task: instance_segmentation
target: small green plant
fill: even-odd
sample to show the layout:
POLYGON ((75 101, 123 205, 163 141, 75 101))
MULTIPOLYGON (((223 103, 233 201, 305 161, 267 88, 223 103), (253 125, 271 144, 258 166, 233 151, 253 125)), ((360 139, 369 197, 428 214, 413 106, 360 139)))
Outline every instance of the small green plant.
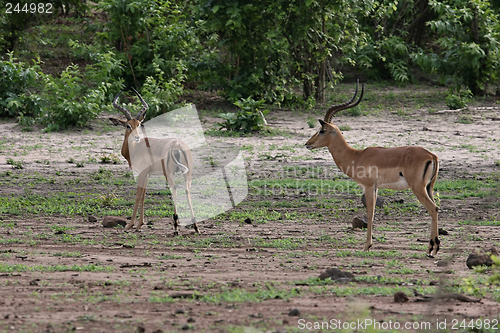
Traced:
POLYGON ((11 158, 8 158, 7 160, 7 164, 11 165, 13 169, 23 169, 24 167, 24 162, 22 161, 15 161, 11 158))
POLYGON ((471 99, 472 94, 470 90, 466 89, 462 90, 460 85, 456 85, 451 89, 448 95, 445 99, 446 106, 453 110, 461 109, 465 108, 470 101, 471 99))
POLYGON ((461 115, 456 122, 458 123, 465 124, 470 124, 474 122, 474 121, 471 115, 461 115))
POLYGON ((113 192, 103 195, 100 196, 101 202, 103 206, 113 206, 116 202, 118 199, 117 195, 114 193, 113 192))
POLYGON ((492 270, 494 274, 489 278, 489 282, 492 284, 500 284, 500 257, 495 255, 492 255, 491 258, 493 262, 492 270))
POLYGON ((316 118, 312 117, 314 116, 309 115, 307 119, 307 126, 308 124, 309 128, 313 128, 315 127, 317 122, 316 118))
POLYGON ((249 97, 246 99, 242 99, 234 103, 239 109, 237 113, 221 113, 217 116, 224 119, 224 121, 218 124, 221 129, 225 129, 229 131, 241 131, 245 133, 248 133, 252 131, 259 131, 267 124, 265 117, 269 112, 269 110, 261 110, 262 105, 264 104, 265 100, 260 100, 256 101, 249 97))
POLYGON ((100 158, 100 162, 103 164, 118 164, 120 161, 118 155, 111 153, 113 154, 107 154, 103 153, 100 158))

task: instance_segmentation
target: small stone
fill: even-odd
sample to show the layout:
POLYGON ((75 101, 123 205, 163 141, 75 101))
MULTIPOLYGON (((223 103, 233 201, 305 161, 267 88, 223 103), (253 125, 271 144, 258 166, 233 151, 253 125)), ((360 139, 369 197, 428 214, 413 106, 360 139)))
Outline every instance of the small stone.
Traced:
POLYGON ((485 252, 479 251, 480 252, 470 254, 466 261, 466 264, 469 269, 471 269, 475 266, 481 266, 483 265, 488 266, 492 266, 493 264, 493 260, 491 259, 491 255, 493 255, 498 256, 498 252, 496 248, 492 247, 489 252, 483 253, 485 252))
POLYGON ((367 223, 366 218, 357 216, 358 217, 354 217, 352 221, 352 225, 353 229, 363 229, 367 228, 367 223))
POLYGON ((118 226, 116 225, 120 225, 124 227, 127 225, 127 221, 125 218, 110 216, 105 216, 103 219, 102 224, 104 228, 112 228, 118 226))
POLYGON ((188 318, 187 322, 190 323, 194 323, 195 321, 195 319, 191 317, 189 318, 188 318))
POLYGON ((249 218, 247 218, 243 221, 247 224, 252 224, 252 220, 249 218))
POLYGON ((436 264, 437 267, 447 267, 449 265, 449 261, 443 260, 439 261, 436 264))
POLYGON ((41 280, 37 278, 38 279, 34 279, 30 281, 29 285, 34 286, 38 286, 38 282, 41 280))
POLYGON ((296 309, 291 309, 288 314, 290 316, 300 316, 300 312, 299 310, 295 308, 296 309))
POLYGON ((146 330, 145 329, 143 326, 137 326, 136 333, 145 333, 146 330))
POLYGON ((89 214, 88 217, 88 222, 93 223, 97 222, 99 220, 94 216, 89 214))
POLYGON ((339 281, 346 282, 351 280, 355 277, 352 273, 348 272, 343 272, 340 270, 336 268, 332 268, 327 270, 319 275, 319 279, 324 280, 328 278, 329 278, 333 281, 339 281))
POLYGON ((409 300, 408 296, 403 292, 396 292, 394 295, 394 301, 395 303, 399 303, 408 302, 409 300))
POLYGON ((438 231, 438 235, 449 235, 449 232, 441 228, 439 228, 438 231))

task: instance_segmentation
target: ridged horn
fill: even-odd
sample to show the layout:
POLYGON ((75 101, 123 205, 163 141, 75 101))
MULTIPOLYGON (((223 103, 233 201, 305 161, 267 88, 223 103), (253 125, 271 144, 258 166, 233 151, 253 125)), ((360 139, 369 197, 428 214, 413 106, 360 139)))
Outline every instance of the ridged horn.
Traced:
POLYGON ((135 118, 136 119, 140 121, 144 118, 145 115, 148 108, 148 104, 147 104, 139 93, 132 87, 129 88, 138 96, 138 97, 143 105, 143 107, 139 112, 135 118))
POLYGON ((128 121, 132 119, 132 117, 129 111, 125 108, 121 106, 116 103, 120 95, 125 89, 122 89, 115 97, 112 103, 114 107, 121 111, 126 117, 128 121))
POLYGON ((364 91, 364 86, 362 83, 362 88, 361 93, 359 99, 355 102, 353 103, 356 97, 358 90, 359 78, 356 83, 356 88, 355 92, 353 96, 349 101, 342 104, 331 106, 327 111, 325 115, 324 121, 328 123, 330 123, 334 115, 340 111, 354 107, 358 105, 362 99, 364 91))

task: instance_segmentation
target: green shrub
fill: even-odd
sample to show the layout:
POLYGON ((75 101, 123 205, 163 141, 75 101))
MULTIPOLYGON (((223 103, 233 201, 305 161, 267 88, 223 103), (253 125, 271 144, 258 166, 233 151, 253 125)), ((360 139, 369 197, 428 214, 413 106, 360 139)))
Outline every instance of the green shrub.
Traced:
POLYGON ((45 109, 47 112, 41 120, 42 123, 47 125, 46 131, 56 131, 67 128, 70 126, 85 126, 89 121, 97 116, 100 110, 101 104, 104 104, 106 88, 104 83, 96 89, 88 89, 82 82, 82 75, 77 65, 69 65, 61 74, 60 78, 55 78, 49 75, 45 79, 45 87, 43 94, 45 101, 45 109))
POLYGON ((40 110, 40 101, 39 97, 29 93, 37 87, 38 80, 42 75, 38 60, 31 66, 19 61, 13 56, 13 52, 7 54, 8 59, 4 60, 0 60, 0 116, 16 117, 35 116, 39 114, 40 110))
POLYGON ((445 99, 446 106, 453 110, 465 108, 467 105, 469 101, 470 103, 472 92, 468 89, 466 89, 462 91, 461 92, 460 87, 458 87, 449 92, 449 94, 445 99))
POLYGON ((156 75, 147 77, 145 82, 140 91, 142 96, 149 105, 147 116, 150 119, 172 110, 175 106, 178 100, 183 93, 183 83, 185 80, 185 75, 186 69, 181 61, 177 65, 177 70, 174 77, 169 78, 171 79, 164 78, 164 74, 165 74, 158 64, 159 58, 155 57, 153 61, 153 65, 155 69, 156 75))
POLYGON ((261 110, 261 107, 265 101, 263 100, 256 101, 249 97, 246 99, 242 99, 234 103, 234 104, 240 108, 237 113, 222 113, 217 115, 225 120, 224 122, 218 124, 222 130, 222 127, 229 131, 241 131, 247 133, 251 131, 258 131, 262 129, 266 123, 264 116, 270 111, 268 110, 261 110))

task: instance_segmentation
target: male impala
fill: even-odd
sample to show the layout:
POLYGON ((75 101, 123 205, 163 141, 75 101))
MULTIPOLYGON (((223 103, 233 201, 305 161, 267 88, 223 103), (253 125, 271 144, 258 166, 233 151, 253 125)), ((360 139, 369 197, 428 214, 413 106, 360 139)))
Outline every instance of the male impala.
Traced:
POLYGON ((191 193, 190 193, 192 177, 193 160, 191 152, 187 144, 178 139, 168 138, 141 138, 139 130, 144 130, 142 123, 148 107, 148 105, 134 88, 130 87, 137 95, 142 103, 143 107, 134 119, 127 109, 117 104, 118 99, 123 90, 118 93, 113 101, 113 106, 122 112, 126 116, 127 121, 114 118, 109 118, 114 124, 126 127, 124 139, 122 146, 121 152, 123 156, 128 162, 131 169, 138 172, 138 184, 135 204, 131 220, 126 226, 124 230, 129 230, 134 226, 139 205, 141 205, 140 218, 135 230, 139 231, 144 222, 144 205, 146 189, 149 175, 164 175, 171 190, 174 206, 174 212, 173 216, 174 224, 174 235, 178 235, 178 218, 176 206, 177 204, 177 193, 176 185, 174 181, 174 172, 180 172, 184 175, 186 190, 186 195, 191 214, 192 221, 195 231, 199 233, 191 202, 191 193))
POLYGON ((348 145, 337 126, 331 123, 332 117, 339 111, 354 107, 361 101, 364 90, 363 85, 359 99, 354 103, 358 89, 357 82, 355 95, 348 102, 330 107, 327 111, 324 120, 319 120, 321 127, 306 143, 306 147, 311 150, 323 147, 327 147, 339 169, 355 181, 364 189, 367 211, 367 240, 363 251, 369 250, 372 245, 372 227, 378 188, 384 188, 396 190, 402 190, 410 188, 432 217, 432 221, 430 243, 427 254, 430 257, 436 256, 440 243, 438 236, 438 209, 433 198, 433 188, 438 174, 439 162, 438 157, 421 147, 408 146, 391 148, 371 147, 361 150, 354 149, 348 145))

